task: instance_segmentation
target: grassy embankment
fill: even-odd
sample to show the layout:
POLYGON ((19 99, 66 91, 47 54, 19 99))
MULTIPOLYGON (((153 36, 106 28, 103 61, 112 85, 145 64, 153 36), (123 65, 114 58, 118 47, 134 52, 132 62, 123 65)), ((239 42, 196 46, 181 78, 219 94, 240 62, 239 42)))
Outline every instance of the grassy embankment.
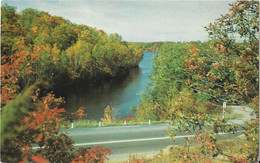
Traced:
MULTIPOLYGON (((131 155, 128 157, 130 158, 125 161, 107 161, 110 163, 159 163, 180 162, 185 162, 183 159, 185 158, 184 155, 187 154, 187 159, 186 161, 188 162, 190 155, 187 153, 199 153, 201 149, 199 145, 197 144, 193 144, 191 143, 189 147, 185 146, 170 146, 165 149, 162 149, 152 156, 146 155, 141 155, 137 156, 131 155)), ((233 136, 229 138, 222 138, 218 139, 218 148, 222 149, 223 154, 224 153, 228 153, 231 157, 231 155, 237 157, 242 157, 246 154, 243 154, 240 150, 241 145, 247 143, 247 141, 244 135, 239 135, 241 136, 233 136)), ((227 155, 220 154, 213 158, 210 158, 205 156, 204 158, 200 157, 195 161, 199 162, 206 162, 210 160, 211 163, 231 162, 228 157, 227 155)), ((196 155, 193 156, 196 157, 196 155)))
MULTIPOLYGON (((229 120, 241 118, 244 116, 241 114, 239 114, 234 112, 232 107, 228 106, 227 107, 225 110, 226 111, 225 115, 225 119, 227 120, 229 120)), ((222 118, 222 112, 219 114, 211 114, 210 117, 215 119, 222 118)))
MULTIPOLYGON (((126 123, 122 120, 118 121, 110 122, 102 122, 101 125, 102 127, 111 126, 123 126, 127 125, 125 126, 132 125, 145 125, 149 124, 149 121, 145 122, 143 122, 136 120, 127 120, 126 123)), ((99 121, 93 120, 76 120, 78 121, 74 121, 73 124, 74 127, 99 127, 99 121)), ((169 123, 171 122, 166 120, 163 120, 159 121, 151 121, 150 124, 156 124, 165 123, 169 123)), ((71 124, 70 125, 71 127, 71 124)))
MULTIPOLYGON (((102 122, 101 125, 102 127, 111 126, 116 126, 133 125, 145 125, 149 124, 149 121, 143 122, 145 121, 131 120, 127 120, 125 125, 125 121, 123 120, 119 120, 121 121, 106 122, 102 122)), ((73 127, 99 127, 99 121, 95 120, 89 120, 84 119, 80 120, 77 120, 73 122, 73 127)), ((225 118, 227 120, 235 119, 244 117, 243 116, 243 115, 235 113, 231 107, 228 107, 224 110, 226 111, 225 118)), ((169 120, 161 120, 159 121, 151 121, 150 124, 171 123, 171 121, 169 120)), ((210 117, 213 118, 222 118, 222 113, 218 114, 211 114, 210 117)), ((72 126, 70 123, 69 126, 72 126)))

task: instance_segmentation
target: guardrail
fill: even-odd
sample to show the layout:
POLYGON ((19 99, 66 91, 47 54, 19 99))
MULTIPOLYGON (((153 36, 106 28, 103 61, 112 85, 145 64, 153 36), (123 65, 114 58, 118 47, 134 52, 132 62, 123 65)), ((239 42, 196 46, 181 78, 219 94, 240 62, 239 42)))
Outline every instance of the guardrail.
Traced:
MULTIPOLYGON (((115 124, 115 126, 119 126, 130 125, 146 124, 151 125, 153 123, 151 120, 150 118, 148 121, 145 121, 141 122, 137 121, 136 123, 134 122, 130 122, 129 124, 127 120, 116 122, 111 122, 111 124, 115 124)), ((114 126, 112 125, 108 125, 107 126, 107 122, 98 121, 100 122, 96 122, 94 126, 93 124, 93 127, 99 127, 110 126, 114 126), (105 123, 106 125, 104 125, 105 123)), ((69 128, 73 128, 77 126, 73 121, 71 124, 71 127, 69 128)), ((155 121, 154 122, 155 123, 165 123, 167 122, 163 122, 155 121)), ((89 127, 92 125, 89 125, 85 127, 89 127)))

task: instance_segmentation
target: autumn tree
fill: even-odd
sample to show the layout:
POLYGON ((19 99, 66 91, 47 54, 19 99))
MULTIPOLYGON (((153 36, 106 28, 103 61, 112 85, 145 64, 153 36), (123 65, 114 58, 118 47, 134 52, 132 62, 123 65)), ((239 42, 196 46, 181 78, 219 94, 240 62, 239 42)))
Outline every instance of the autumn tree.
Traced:
POLYGON ((58 88, 62 88, 63 84, 72 84, 82 80, 86 83, 92 83, 97 80, 120 76, 131 68, 138 65, 142 58, 141 50, 135 46, 128 46, 126 42, 122 42, 122 37, 116 33, 109 36, 103 31, 84 25, 80 25, 74 24, 69 21, 57 16, 53 16, 46 12, 33 9, 26 9, 17 14, 15 7, 5 5, 1 7, 1 41, 2 45, 1 48, 2 53, 1 62, 1 105, 2 109, 1 116, 1 152, 3 161, 16 162, 80 162, 84 161, 89 162, 104 162, 106 158, 105 154, 111 154, 111 152, 103 147, 97 147, 90 149, 82 149, 76 152, 73 146, 73 140, 64 132, 60 130, 61 126, 65 126, 78 114, 81 118, 85 113, 81 110, 69 116, 60 105, 65 101, 49 90, 58 88), (42 80, 47 83, 48 87, 39 86, 42 80), (36 146, 36 150, 31 148, 36 146))
POLYGON ((110 105, 109 105, 105 108, 104 112, 104 116, 101 120, 104 122, 112 122, 112 115, 111 117, 112 111, 110 105))
POLYGON ((53 85, 59 86, 61 85, 56 82, 66 80, 68 84, 72 84, 80 80, 91 82, 94 82, 102 78, 116 77, 120 76, 139 63, 142 58, 142 51, 137 47, 133 46, 129 46, 123 41, 121 36, 117 34, 111 34, 109 37, 104 31, 95 29, 85 25, 80 25, 74 24, 69 21, 57 16, 53 16, 46 12, 37 10, 30 8, 17 13, 15 7, 4 5, 1 10, 2 16, 1 22, 2 36, 2 46, 1 48, 3 56, 8 56, 5 61, 11 62, 12 55, 20 53, 22 51, 28 54, 24 60, 23 64, 19 65, 19 71, 27 72, 21 68, 24 67, 30 67, 33 73, 28 74, 24 73, 19 76, 19 83, 22 88, 42 79, 53 83, 53 85))
POLYGON ((241 1, 231 4, 230 13, 225 15, 218 19, 214 24, 210 24, 206 29, 209 33, 209 37, 213 40, 213 48, 217 54, 214 58, 216 61, 214 64, 215 68, 212 67, 208 77, 212 78, 215 82, 222 84, 223 88, 222 94, 228 93, 227 94, 231 95, 226 99, 232 101, 240 100, 249 103, 254 97, 258 96, 258 90, 259 88, 258 83, 259 57, 258 59, 259 46, 258 48, 259 41, 258 37, 259 33, 259 6, 258 2, 254 1, 241 1))
POLYGON ((19 23, 20 15, 19 16, 16 12, 16 8, 11 6, 9 6, 6 4, 1 7, 1 56, 9 55, 14 52, 13 46, 17 40, 20 35, 22 34, 22 30, 19 23))
POLYGON ((88 161, 98 160, 102 162, 106 159, 106 154, 111 154, 111 152, 103 147, 97 147, 89 149, 85 149, 75 150, 73 146, 74 142, 71 137, 67 136, 67 133, 61 130, 61 125, 66 125, 68 120, 78 116, 82 117, 82 109, 76 112, 71 116, 64 116, 65 112, 64 108, 60 108, 59 105, 64 102, 62 98, 56 98, 53 93, 47 93, 45 94, 38 88, 40 83, 35 83, 27 89, 19 96, 2 108, 1 119, 1 145, 2 149, 1 151, 2 161, 9 162, 16 162, 23 161, 21 162, 33 161, 37 162, 41 161, 58 162, 67 162, 88 161), (36 145, 36 150, 32 147, 36 145))
MULTIPOLYGON (((140 105, 138 106, 137 115, 139 119, 151 118, 154 117, 158 119, 170 119, 178 130, 185 131, 190 134, 196 132, 197 143, 200 144, 200 152, 192 154, 187 146, 188 152, 180 157, 188 161, 198 161, 198 158, 215 157, 219 155, 225 156, 234 162, 245 161, 255 162, 257 159, 258 143, 258 123, 259 119, 258 114, 258 87, 259 83, 258 78, 258 55, 259 51, 258 47, 259 19, 259 6, 258 2, 252 1, 239 1, 231 4, 230 13, 223 15, 214 23, 205 28, 209 33, 211 40, 204 43, 199 42, 177 43, 172 43, 166 42, 154 58, 153 63, 153 71, 150 76, 152 80, 151 87, 144 92, 140 105), (227 124, 226 119, 209 117, 213 114, 220 114, 223 102, 230 104, 247 105, 251 106, 254 110, 256 118, 241 126, 233 124, 227 124), (236 153, 233 156, 229 153, 223 152, 224 148, 220 148, 219 143, 214 134, 221 132, 231 133, 235 133, 239 128, 244 130, 245 139, 245 143, 238 148, 246 154, 241 157, 236 153), (207 131, 209 129, 213 130, 207 131)), ((174 137, 177 131, 174 127, 170 135, 174 137)))
MULTIPOLYGON (((251 103, 256 114, 256 119, 249 122, 245 129, 244 127, 246 137, 249 142, 254 141, 253 145, 250 147, 245 144, 244 150, 247 151, 247 155, 246 159, 253 162, 257 160, 257 152, 259 148, 257 144, 258 140, 259 126, 258 127, 259 117, 258 97, 259 91, 259 45, 259 3, 256 1, 239 1, 231 4, 230 13, 224 15, 215 22, 206 28, 214 42, 213 47, 216 50, 218 59, 220 59, 219 64, 219 69, 226 69, 223 73, 231 72, 233 72, 235 78, 234 82, 228 82, 228 77, 224 79, 225 83, 223 90, 229 94, 232 93, 229 97, 231 101, 236 101, 234 102, 240 104, 247 103, 245 104, 251 103)), ((214 70, 214 72, 218 72, 218 70, 214 70)))

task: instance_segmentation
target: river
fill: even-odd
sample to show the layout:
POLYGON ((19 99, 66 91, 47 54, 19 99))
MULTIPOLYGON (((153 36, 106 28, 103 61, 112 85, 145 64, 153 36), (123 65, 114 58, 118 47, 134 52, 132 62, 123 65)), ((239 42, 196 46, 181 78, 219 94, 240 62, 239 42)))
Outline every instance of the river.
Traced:
POLYGON ((94 88, 90 88, 83 86, 80 87, 80 89, 74 90, 69 93, 66 98, 66 103, 64 107, 68 111, 74 111, 82 106, 86 108, 86 111, 88 115, 87 119, 93 120, 100 120, 104 113, 104 110, 108 104, 112 104, 116 106, 122 118, 128 116, 131 105, 137 107, 141 98, 142 93, 145 89, 147 83, 151 82, 149 75, 152 70, 152 57, 157 53, 151 52, 143 52, 144 56, 138 67, 131 69, 128 75, 122 79, 111 80, 109 83, 106 83, 94 88))

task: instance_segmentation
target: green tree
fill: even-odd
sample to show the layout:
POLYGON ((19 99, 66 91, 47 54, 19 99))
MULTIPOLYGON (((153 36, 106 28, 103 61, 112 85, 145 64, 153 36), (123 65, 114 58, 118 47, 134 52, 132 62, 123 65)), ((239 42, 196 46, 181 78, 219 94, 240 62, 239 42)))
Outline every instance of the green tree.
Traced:
POLYGON ((210 24, 206 29, 208 32, 210 37, 213 41, 213 48, 217 54, 216 59, 217 61, 214 66, 218 68, 212 68, 212 69, 209 75, 216 82, 220 81, 224 88, 223 87, 222 95, 228 91, 230 95, 227 100, 233 101, 237 101, 241 100, 247 103, 253 98, 258 95, 259 86, 258 85, 259 81, 258 80, 259 76, 258 74, 259 66, 258 64, 259 60, 258 56, 259 48, 258 49, 259 39, 258 37, 259 33, 259 6, 258 2, 254 1, 241 1, 239 2, 234 2, 231 6, 230 13, 227 14, 218 19, 214 24, 210 24))
POLYGON ((16 13, 16 8, 11 6, 9 6, 6 4, 1 7, 1 54, 2 56, 6 55, 10 55, 14 52, 14 48, 13 47, 18 38, 20 34, 21 36, 22 30, 19 23, 20 17, 21 16, 16 13))
POLYGON ((62 23, 54 28, 52 32, 50 34, 52 42, 52 44, 56 44, 55 43, 58 45, 59 49, 64 50, 66 49, 76 42, 77 36, 77 34, 72 26, 68 25, 69 24, 62 23))
MULTIPOLYGON (((160 50, 153 60, 153 71, 150 76, 152 80, 151 84, 151 88, 146 90, 138 107, 138 118, 140 119, 149 117, 154 110, 157 119, 170 119, 173 123, 173 125, 178 126, 178 130, 185 131, 190 134, 197 131, 195 137, 199 146, 199 153, 192 153, 187 145, 187 152, 183 155, 177 156, 183 159, 196 162, 198 158, 213 157, 220 155, 228 156, 229 159, 234 162, 241 162, 247 160, 254 163, 257 159, 258 143, 258 136, 259 128, 258 123, 259 119, 258 108, 258 87, 259 83, 258 78, 258 57, 259 53, 258 44, 258 36, 259 30, 256 24, 259 24, 259 6, 258 2, 252 1, 239 1, 231 4, 231 13, 222 16, 206 28, 210 35, 211 41, 203 43, 199 42, 179 43, 164 43, 160 50), (246 124, 246 127, 242 127, 245 132, 246 141, 239 149, 244 152, 243 159, 239 154, 235 153, 234 155, 223 152, 225 149, 221 148, 217 138, 213 135, 219 132, 231 132, 235 133, 240 126, 227 124, 225 119, 214 119, 209 116, 213 113, 217 114, 222 107, 224 100, 229 104, 250 105, 255 109, 256 118, 246 124), (210 127, 213 130, 207 131, 210 127)), ((177 130, 173 128, 171 134, 173 138, 177 130)))

